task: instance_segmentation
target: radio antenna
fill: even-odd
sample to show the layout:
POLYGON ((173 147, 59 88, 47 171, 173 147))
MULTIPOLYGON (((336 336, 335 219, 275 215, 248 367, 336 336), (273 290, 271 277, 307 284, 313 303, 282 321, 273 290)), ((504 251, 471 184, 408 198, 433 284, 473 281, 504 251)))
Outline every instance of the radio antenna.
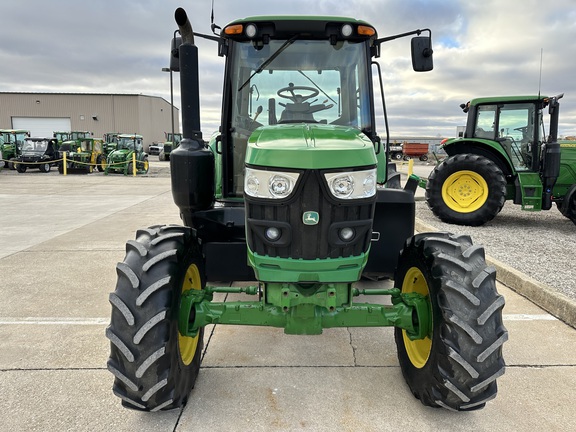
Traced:
POLYGON ((211 29, 212 31, 215 35, 219 36, 216 32, 215 30, 217 29, 221 29, 221 27, 220 27, 214 23, 214 0, 212 0, 211 13, 211 29))
POLYGON ((541 88, 542 72, 543 54, 543 48, 541 48, 540 66, 539 77, 538 94, 538 98, 540 98, 541 88))

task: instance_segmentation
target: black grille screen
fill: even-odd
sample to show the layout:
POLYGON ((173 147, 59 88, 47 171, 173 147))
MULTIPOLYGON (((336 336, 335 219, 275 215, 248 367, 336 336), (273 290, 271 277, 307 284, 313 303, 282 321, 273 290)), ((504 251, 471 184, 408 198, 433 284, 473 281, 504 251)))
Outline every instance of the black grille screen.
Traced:
POLYGON ((368 249, 371 237, 371 225, 374 209, 374 199, 343 201, 334 199, 326 187, 321 173, 317 171, 306 171, 301 177, 293 198, 286 201, 256 199, 246 196, 247 225, 248 243, 251 250, 257 254, 283 258, 319 259, 356 256, 368 249), (335 235, 334 225, 339 222, 353 222, 357 234, 353 240, 347 243, 340 241, 335 235), (282 237, 275 242, 268 241, 264 234, 266 228, 272 226, 281 227, 282 237), (315 225, 304 225, 303 214, 308 211, 318 212, 320 221, 315 225))

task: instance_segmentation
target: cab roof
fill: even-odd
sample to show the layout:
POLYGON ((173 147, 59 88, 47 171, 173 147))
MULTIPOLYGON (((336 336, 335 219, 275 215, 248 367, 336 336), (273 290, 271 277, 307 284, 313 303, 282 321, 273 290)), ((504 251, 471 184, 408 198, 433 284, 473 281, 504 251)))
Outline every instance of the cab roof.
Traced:
POLYGON ((548 96, 542 95, 523 95, 519 96, 503 96, 485 97, 472 99, 469 104, 472 106, 483 104, 497 103, 516 102, 533 102, 541 100, 548 99, 548 96))
POLYGON ((251 16, 233 21, 224 27, 220 37, 243 41, 253 39, 257 40, 270 38, 275 39, 284 39, 293 37, 297 35, 303 39, 322 39, 353 40, 360 41, 378 37, 376 31, 372 25, 364 21, 349 17, 335 16, 289 15, 267 15, 263 16, 251 16), (256 35, 251 37, 247 36, 244 31, 250 24, 255 25, 257 29, 256 35), (346 23, 352 27, 352 34, 345 36, 341 33, 341 29, 346 23), (234 27, 234 32, 230 31, 234 27))

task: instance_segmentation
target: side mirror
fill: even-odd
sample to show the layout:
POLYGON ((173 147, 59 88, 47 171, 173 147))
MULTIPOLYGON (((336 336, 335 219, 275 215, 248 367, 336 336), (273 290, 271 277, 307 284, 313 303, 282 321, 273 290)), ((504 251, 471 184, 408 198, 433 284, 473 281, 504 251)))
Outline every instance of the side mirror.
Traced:
POLYGON ((420 36, 412 38, 411 43, 412 64, 414 71, 420 72, 424 72, 429 71, 433 69, 433 52, 431 44, 431 37, 420 36))
POLYGON ((180 72, 179 53, 179 48, 182 44, 182 40, 181 36, 177 36, 172 39, 171 43, 170 60, 170 69, 174 72, 180 72))

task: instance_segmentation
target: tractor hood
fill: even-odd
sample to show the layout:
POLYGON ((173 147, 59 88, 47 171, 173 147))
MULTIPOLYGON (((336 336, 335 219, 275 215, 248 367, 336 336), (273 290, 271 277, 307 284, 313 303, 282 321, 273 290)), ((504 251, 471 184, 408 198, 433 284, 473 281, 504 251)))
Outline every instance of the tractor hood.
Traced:
POLYGON ((109 157, 115 160, 123 160, 127 158, 129 154, 133 152, 133 150, 123 149, 117 149, 110 153, 109 157))
POLYGON ((377 161, 372 141, 365 136, 362 132, 354 128, 343 126, 320 124, 286 124, 260 127, 254 131, 249 140, 246 155, 246 163, 250 165, 290 168, 311 169, 344 168, 376 165, 377 161))

